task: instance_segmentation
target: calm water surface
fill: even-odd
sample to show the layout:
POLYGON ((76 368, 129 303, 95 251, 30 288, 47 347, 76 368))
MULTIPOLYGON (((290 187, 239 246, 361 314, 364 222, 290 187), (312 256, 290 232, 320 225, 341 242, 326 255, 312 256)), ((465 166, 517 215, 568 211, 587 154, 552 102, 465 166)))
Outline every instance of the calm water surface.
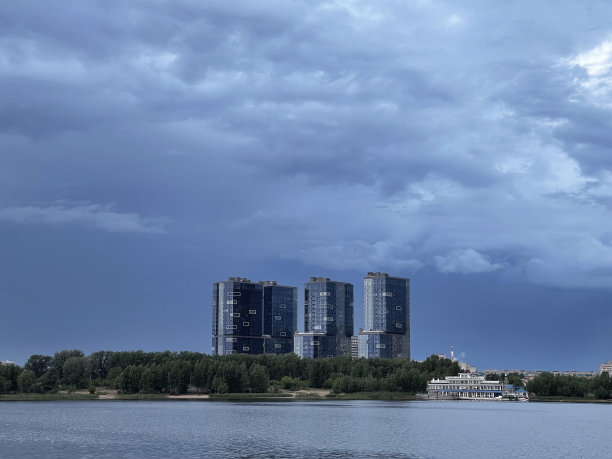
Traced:
POLYGON ((134 402, 90 401, 86 402, 0 402, 0 457, 148 457, 407 457, 411 458, 484 457, 612 457, 612 406, 584 404, 431 401, 397 402, 367 401, 246 403, 226 402, 134 402))

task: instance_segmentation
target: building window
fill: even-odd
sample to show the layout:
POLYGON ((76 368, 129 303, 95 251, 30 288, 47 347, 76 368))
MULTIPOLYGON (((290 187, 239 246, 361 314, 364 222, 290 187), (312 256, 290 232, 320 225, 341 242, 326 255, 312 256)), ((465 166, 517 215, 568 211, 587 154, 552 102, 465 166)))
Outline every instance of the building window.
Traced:
POLYGON ((230 313, 231 317, 240 317, 240 313, 231 313, 231 315, 230 313))
POLYGON ((279 321, 283 318, 282 317, 278 315, 274 317, 275 320, 279 321))
POLYGON ((241 296, 241 292, 233 292, 229 291, 231 292, 227 292, 227 296, 230 297, 236 297, 241 296))
POLYGON ((228 300, 227 299, 226 304, 233 305, 237 304, 237 300, 228 300))
POLYGON ((281 348, 281 344, 276 343, 275 346, 276 349, 280 349, 281 348))
POLYGON ((397 306, 394 308, 398 311, 401 311, 403 309, 402 306, 397 306))
POLYGON ((286 332, 280 332, 280 336, 286 336, 286 332))
POLYGON ((382 292, 382 296, 387 297, 391 297, 393 296, 392 292, 382 292))
POLYGON ((257 311, 253 309, 250 309, 249 312, 249 314, 254 315, 255 315, 257 311))
POLYGON ((334 320, 334 318, 332 317, 327 316, 323 318, 325 319, 324 320, 329 322, 333 322, 334 320))
POLYGON ((226 329, 230 330, 234 330, 238 328, 237 327, 236 325, 226 325, 226 329))
POLYGON ((248 346, 243 346, 243 351, 250 351, 250 347, 248 346))
POLYGON ((403 328, 403 324, 401 323, 396 323, 395 326, 397 328, 403 328))
POLYGON ((315 325, 313 328, 313 329, 318 330, 322 329, 321 328, 321 326, 319 325, 315 325))
POLYGON ((321 292, 320 291, 319 296, 329 296, 332 294, 329 292, 321 292))
POLYGON ((379 349, 385 349, 386 347, 386 345, 384 344, 376 344, 376 348, 379 349))
POLYGON ((243 322, 243 326, 247 327, 250 326, 250 322, 243 322))
POLYGON ((286 305, 284 304, 280 304, 280 308, 285 309, 286 307, 286 305))

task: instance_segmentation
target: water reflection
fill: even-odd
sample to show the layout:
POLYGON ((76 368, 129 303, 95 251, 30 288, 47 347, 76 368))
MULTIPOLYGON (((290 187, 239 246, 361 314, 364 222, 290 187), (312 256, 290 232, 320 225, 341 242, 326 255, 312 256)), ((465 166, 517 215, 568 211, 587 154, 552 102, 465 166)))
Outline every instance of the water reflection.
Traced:
POLYGON ((0 457, 7 457, 281 457, 478 457, 493 456, 556 457, 560 456, 609 457, 612 427, 612 406, 497 402, 405 402, 357 401, 248 403, 242 402, 101 402, 78 402, 0 403, 0 457))

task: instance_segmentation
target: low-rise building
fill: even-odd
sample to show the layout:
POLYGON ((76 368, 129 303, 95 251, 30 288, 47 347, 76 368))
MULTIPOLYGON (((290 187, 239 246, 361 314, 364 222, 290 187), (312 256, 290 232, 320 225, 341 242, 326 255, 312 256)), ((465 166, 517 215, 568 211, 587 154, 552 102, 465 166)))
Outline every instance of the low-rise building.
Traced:
POLYGON ((607 372, 611 377, 612 375, 612 360, 605 363, 600 364, 600 369, 599 373, 601 374, 605 372, 607 372))

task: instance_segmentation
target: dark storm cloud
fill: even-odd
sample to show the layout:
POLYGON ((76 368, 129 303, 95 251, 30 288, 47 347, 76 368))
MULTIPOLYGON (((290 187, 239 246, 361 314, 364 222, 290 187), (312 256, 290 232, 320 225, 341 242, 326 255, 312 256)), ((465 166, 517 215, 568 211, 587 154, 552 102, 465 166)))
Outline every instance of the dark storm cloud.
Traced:
MULTIPOLYGON (((12 3, 2 10, 0 79, 5 95, 0 113, 5 214, 37 213, 27 221, 48 221, 43 215, 59 201, 81 202, 144 219, 164 219, 166 231, 211 237, 212 228, 225 228, 227 238, 248 238, 250 256, 257 257, 272 240, 280 247, 278 256, 325 267, 430 267, 446 272, 502 271, 538 283, 610 286, 611 249, 601 226, 608 217, 611 182, 609 156, 609 54, 606 45, 612 32, 600 18, 610 11, 605 3, 579 8, 568 3, 562 9, 545 2, 528 8, 522 2, 484 7, 479 2, 389 2, 373 5, 362 2, 60 2, 44 11, 37 2, 12 3)), ((68 226, 79 219, 58 219, 68 226)))
MULTIPOLYGON (((612 104, 612 7, 606 2, 356 1, 63 1, 42 3, 28 0, 5 2, 0 12, 0 240, 3 261, 0 265, 0 350, 10 353, 46 353, 87 344, 91 348, 188 348, 209 351, 209 283, 232 275, 274 279, 297 286, 310 275, 328 275, 357 283, 365 271, 382 270, 414 278, 415 355, 443 351, 451 338, 478 349, 483 335, 517 342, 497 313, 512 310, 518 316, 536 318, 511 354, 521 359, 546 343, 562 343, 571 330, 563 318, 582 310, 580 326, 594 333, 593 342, 607 343, 608 297, 612 279, 610 124, 612 104), (549 316, 556 316, 555 329, 540 337, 549 316), (427 324, 432 316, 454 318, 448 323, 427 324), (29 330, 45 339, 23 343, 29 330), (455 321, 457 308, 468 312, 455 321)), ((594 367, 582 357, 579 366, 594 367)))

